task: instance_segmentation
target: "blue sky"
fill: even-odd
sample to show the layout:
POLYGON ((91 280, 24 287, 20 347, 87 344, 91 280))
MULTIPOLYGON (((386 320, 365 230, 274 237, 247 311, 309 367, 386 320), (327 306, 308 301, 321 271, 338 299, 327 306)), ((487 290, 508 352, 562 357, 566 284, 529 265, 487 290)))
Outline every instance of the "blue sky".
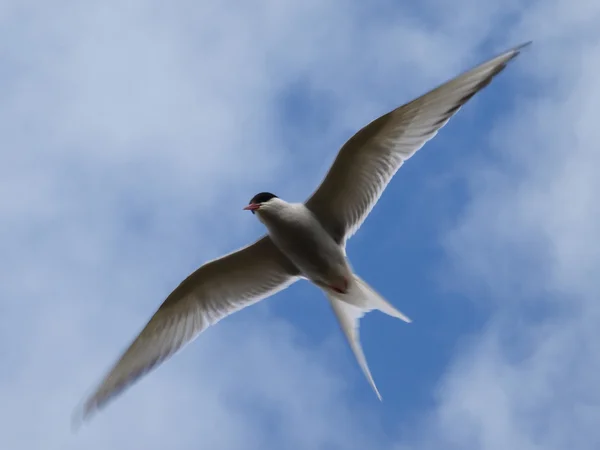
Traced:
POLYGON ((291 0, 174 2, 39 3, 5 0, 0 8, 0 348, 4 361, 0 377, 0 447, 13 449, 154 448, 266 449, 530 449, 599 448, 600 393, 594 375, 600 370, 598 284, 600 226, 598 152, 600 5, 591 0, 421 2, 418 7, 380 0, 373 2, 291 0), (261 223, 240 209, 256 193, 267 189, 290 201, 301 201, 316 187, 344 141, 365 123, 506 48, 530 39, 535 43, 488 88, 472 100, 446 127, 399 171, 362 229, 348 243, 348 253, 358 273, 415 321, 408 325, 375 312, 361 322, 362 343, 384 401, 379 403, 358 368, 322 294, 305 282, 228 318, 126 392, 74 436, 70 429, 71 412, 176 285, 201 263, 243 245, 263 233, 261 223))

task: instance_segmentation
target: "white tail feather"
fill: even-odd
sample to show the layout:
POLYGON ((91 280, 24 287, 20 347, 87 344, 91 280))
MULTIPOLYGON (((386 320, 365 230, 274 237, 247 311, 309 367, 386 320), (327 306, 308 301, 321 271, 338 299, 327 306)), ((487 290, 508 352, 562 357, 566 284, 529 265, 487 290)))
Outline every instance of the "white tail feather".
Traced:
POLYGON ((377 388, 369 368, 360 343, 359 328, 359 320, 368 312, 377 309, 389 315, 400 319, 410 323, 410 319, 395 308, 374 290, 365 282, 354 274, 354 279, 349 288, 348 292, 344 294, 329 290, 325 291, 334 312, 353 352, 364 374, 380 401, 382 400, 381 396, 377 388))
MULTIPOLYGON (((358 276, 354 274, 354 282, 356 283, 362 294, 361 299, 364 303, 364 307, 368 307, 367 312, 376 309, 388 315, 402 320, 408 323, 412 323, 411 319, 398 310, 391 304, 387 301, 377 292, 358 276)), ((352 304, 352 296, 348 301, 352 304)), ((361 304, 357 304, 358 307, 361 304)))

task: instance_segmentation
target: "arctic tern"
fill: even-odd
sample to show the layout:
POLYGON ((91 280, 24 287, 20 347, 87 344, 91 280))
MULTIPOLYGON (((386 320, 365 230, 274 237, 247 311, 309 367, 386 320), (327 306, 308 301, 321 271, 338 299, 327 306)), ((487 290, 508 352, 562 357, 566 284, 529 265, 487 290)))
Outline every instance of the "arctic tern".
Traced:
POLYGON ((324 292, 354 353, 362 370, 380 400, 380 395, 370 372, 359 341, 359 320, 367 312, 377 310, 410 323, 409 319, 354 273, 345 253, 346 240, 356 232, 378 200, 386 186, 401 165, 434 136, 471 97, 491 82, 522 49, 527 43, 503 53, 378 118, 360 130, 343 145, 331 168, 319 187, 305 203, 289 203, 268 192, 255 195, 244 209, 252 211, 267 229, 268 233, 252 244, 205 264, 190 275, 170 294, 95 390, 84 402, 79 411, 79 419, 85 419, 142 376, 184 347, 208 327, 234 312, 272 295, 300 279, 310 280, 324 292))

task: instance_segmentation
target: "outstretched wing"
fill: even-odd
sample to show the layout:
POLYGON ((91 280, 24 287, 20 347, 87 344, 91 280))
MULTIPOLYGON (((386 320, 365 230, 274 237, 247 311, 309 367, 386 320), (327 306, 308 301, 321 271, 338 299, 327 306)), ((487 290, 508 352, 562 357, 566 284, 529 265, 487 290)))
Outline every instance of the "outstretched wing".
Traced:
POLYGON ((312 211, 337 242, 341 244, 358 229, 376 203, 392 177, 405 161, 437 134, 438 130, 475 94, 490 83, 494 77, 504 69, 508 62, 519 54, 525 44, 508 51, 470 70, 416 99, 378 118, 363 128, 345 143, 321 185, 306 202, 306 206, 312 211))
POLYGON ((108 373, 94 392, 85 402, 77 418, 85 419, 145 374, 164 361, 194 339, 204 330, 230 314, 284 289, 298 279, 299 273, 292 263, 281 253, 267 235, 253 244, 203 265, 183 281, 165 300, 141 332, 108 373))

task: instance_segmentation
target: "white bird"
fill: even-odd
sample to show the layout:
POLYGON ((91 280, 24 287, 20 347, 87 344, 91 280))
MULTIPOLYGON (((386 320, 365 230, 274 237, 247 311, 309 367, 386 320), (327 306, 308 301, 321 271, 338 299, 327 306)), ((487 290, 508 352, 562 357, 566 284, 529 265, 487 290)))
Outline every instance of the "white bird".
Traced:
POLYGON ((356 232, 368 215, 392 177, 405 161, 424 145, 476 93, 486 86, 528 43, 509 50, 447 82, 416 99, 378 118, 360 130, 345 143, 321 185, 305 203, 289 203, 270 193, 258 193, 244 209, 252 211, 267 228, 268 233, 253 244, 205 264, 190 275, 171 293, 79 410, 79 419, 85 419, 146 373, 164 361, 194 339, 204 330, 230 314, 284 289, 301 278, 309 280, 325 293, 362 370, 380 400, 380 395, 370 372, 359 341, 359 319, 368 311, 377 310, 406 321, 411 321, 354 273, 345 253, 346 240, 356 232))

